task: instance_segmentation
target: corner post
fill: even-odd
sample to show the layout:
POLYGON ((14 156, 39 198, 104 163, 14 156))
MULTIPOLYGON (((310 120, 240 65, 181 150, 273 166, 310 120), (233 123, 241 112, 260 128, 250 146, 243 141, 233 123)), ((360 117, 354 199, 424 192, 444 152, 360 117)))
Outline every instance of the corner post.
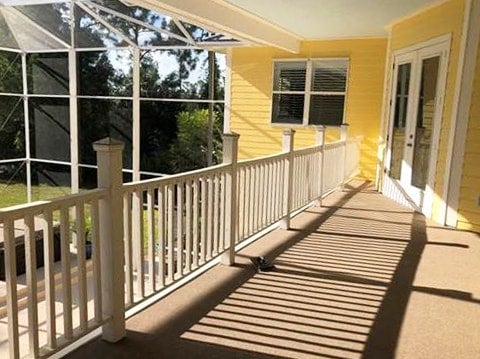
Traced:
POLYGON ((340 128, 340 139, 343 143, 342 149, 343 148, 341 168, 341 190, 343 191, 347 179, 346 176, 346 170, 347 152, 347 148, 348 128, 348 124, 342 124, 340 128))
POLYGON ((285 169, 284 176, 284 200, 283 204, 284 216, 280 222, 280 228, 286 230, 290 229, 290 214, 292 206, 293 192, 293 185, 294 163, 294 140, 295 130, 291 129, 285 129, 283 133, 282 146, 283 152, 288 153, 285 169))
POLYGON ((325 164, 324 158, 325 136, 326 127, 322 125, 316 127, 316 132, 315 137, 317 146, 320 146, 319 155, 317 164, 319 167, 318 173, 319 175, 318 182, 318 186, 317 193, 319 194, 318 198, 314 201, 314 205, 318 207, 322 207, 322 200, 324 184, 324 162, 325 164))
POLYGON ((108 190, 106 198, 100 201, 99 208, 100 223, 99 227, 100 233, 101 268, 102 298, 103 316, 111 319, 102 326, 102 338, 109 342, 116 342, 122 339, 126 334, 125 326, 124 263, 123 218, 122 173, 122 155, 124 144, 111 138, 105 138, 94 143, 93 147, 97 154, 98 176, 98 187, 108 190))
POLYGON ((221 257, 221 263, 225 265, 233 265, 235 261, 235 249, 237 220, 237 173, 238 151, 238 145, 239 135, 235 133, 225 133, 223 136, 223 163, 232 165, 230 171, 226 176, 225 203, 225 212, 227 215, 227 219, 225 224, 224 241, 226 250, 221 257))

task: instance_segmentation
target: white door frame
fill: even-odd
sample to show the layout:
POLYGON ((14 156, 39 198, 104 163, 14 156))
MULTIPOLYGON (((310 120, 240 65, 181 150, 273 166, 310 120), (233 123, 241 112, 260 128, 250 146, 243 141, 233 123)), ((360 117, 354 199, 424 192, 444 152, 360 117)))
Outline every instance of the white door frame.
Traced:
MULTIPOLYGON (((390 87, 390 106, 388 130, 388 140, 384 170, 385 176, 388 176, 388 171, 391 162, 393 121, 395 113, 396 87, 397 85, 398 65, 412 62, 409 91, 408 117, 415 118, 418 110, 418 103, 419 97, 422 66, 422 61, 429 58, 439 56, 440 62, 438 71, 434 119, 433 124, 432 137, 426 187, 425 191, 417 192, 412 190, 409 195, 414 194, 414 196, 423 196, 423 201, 418 197, 412 201, 407 198, 407 202, 411 203, 414 208, 424 213, 427 217, 431 217, 433 204, 435 176, 437 168, 438 151, 442 121, 448 64, 451 39, 451 33, 431 40, 398 50, 394 52, 392 61, 394 65, 393 80, 390 87), (415 204, 420 204, 420 206, 415 206, 415 204)), ((412 165, 413 147, 409 154, 405 142, 403 157, 407 159, 412 165)), ((395 182, 402 188, 405 184, 400 180, 395 180, 388 178, 389 181, 395 182)), ((411 127, 405 130, 406 134, 414 132, 411 127)), ((409 191, 400 189, 403 195, 407 196, 409 191)), ((408 138, 404 139, 414 143, 414 138, 409 140, 408 138)), ((413 126, 414 121, 410 121, 410 126, 413 126)), ((410 167, 408 171, 413 172, 410 167)))

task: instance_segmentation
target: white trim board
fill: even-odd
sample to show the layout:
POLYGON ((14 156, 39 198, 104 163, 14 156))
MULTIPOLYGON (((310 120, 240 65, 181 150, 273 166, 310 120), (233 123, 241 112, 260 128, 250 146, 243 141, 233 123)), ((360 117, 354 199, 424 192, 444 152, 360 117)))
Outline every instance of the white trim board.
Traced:
MULTIPOLYGON (((446 79, 447 69, 449 65, 450 53, 451 33, 395 51, 391 56, 391 60, 387 75, 390 86, 387 98, 385 112, 385 130, 389 132, 384 133, 384 135, 391 133, 393 122, 393 113, 390 105, 393 101, 395 94, 395 90, 392 90, 395 83, 396 71, 393 66, 412 61, 419 61, 423 58, 427 58, 435 54, 441 57, 441 61, 437 83, 438 96, 435 106, 435 118, 438 119, 433 128, 431 147, 426 188, 424 191, 424 197, 421 210, 427 217, 431 217, 433 204, 435 177, 436 173, 441 124, 441 118, 443 118, 443 108, 446 85, 446 79)), ((389 164, 390 160, 390 155, 391 137, 385 147, 382 169, 384 173, 389 164)), ((393 199, 398 198, 401 194, 405 195, 408 191, 399 192, 395 194, 388 192, 396 186, 389 185, 382 189, 382 192, 393 199)), ((387 174, 383 175, 383 183, 396 182, 388 178, 387 174)), ((413 94, 418 94, 420 90, 417 84, 411 90, 413 94)), ((422 68, 418 67, 415 71, 417 72, 422 68)), ((416 108, 417 104, 413 104, 412 108, 416 108)), ((421 74, 415 73, 417 78, 421 74)))
POLYGON ((477 55, 480 38, 480 1, 476 0, 467 0, 466 6, 464 23, 455 90, 447 157, 443 196, 445 199, 445 207, 443 211, 446 225, 456 227, 458 218, 458 210, 460 194, 460 189, 463 171, 465 148, 472 97, 473 89, 473 82, 477 59, 477 55))

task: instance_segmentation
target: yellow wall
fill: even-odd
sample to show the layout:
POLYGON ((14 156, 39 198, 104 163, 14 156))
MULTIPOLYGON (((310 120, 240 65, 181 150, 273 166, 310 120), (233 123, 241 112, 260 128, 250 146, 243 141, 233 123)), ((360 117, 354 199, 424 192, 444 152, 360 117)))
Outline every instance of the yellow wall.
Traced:
POLYGON ((458 226, 459 228, 472 230, 480 232, 480 207, 478 206, 477 199, 480 194, 480 44, 479 42, 476 68, 473 86, 472 102, 470 110, 470 115, 467 136, 460 194, 458 226))
MULTIPOLYGON (((271 114, 273 59, 294 58, 348 57, 350 61, 346 110, 346 121, 349 125, 349 135, 354 136, 360 135, 364 136, 361 161, 361 175, 373 180, 375 176, 376 157, 382 104, 383 82, 385 66, 387 39, 364 39, 362 40, 313 41, 302 43, 300 54, 293 54, 272 48, 241 48, 233 50, 232 65, 231 130, 240 134, 239 151, 240 158, 258 157, 281 151, 282 127, 272 126, 270 122, 271 114)), ((310 128, 296 128, 296 148, 314 145, 314 130, 310 128)), ((327 139, 332 139, 339 133, 333 129, 327 129, 327 139)))
POLYGON ((404 20, 393 26, 391 30, 391 52, 432 39, 439 36, 451 33, 452 37, 448 70, 440 137, 439 150, 437 160, 437 169, 435 177, 434 202, 432 218, 437 220, 442 221, 439 217, 439 209, 441 208, 444 178, 451 117, 454 93, 456 84, 456 75, 463 24, 464 14, 464 0, 451 0, 429 9, 413 17, 404 20))

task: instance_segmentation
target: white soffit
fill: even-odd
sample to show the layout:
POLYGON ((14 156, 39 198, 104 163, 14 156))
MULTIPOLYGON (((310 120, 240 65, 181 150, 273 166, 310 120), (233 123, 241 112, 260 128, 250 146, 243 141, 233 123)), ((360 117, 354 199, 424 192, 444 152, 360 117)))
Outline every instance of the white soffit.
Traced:
MULTIPOLYGON (((300 37, 293 34, 293 33, 262 19, 223 0, 131 0, 128 2, 141 6, 155 10, 166 15, 174 16, 186 21, 204 28, 228 35, 236 39, 252 43, 273 46, 292 52, 299 52, 300 42, 300 37)), ((256 0, 260 2, 264 0, 256 0)))
POLYGON ((397 20, 416 12, 429 5, 436 3, 440 0, 222 0, 242 9, 305 39, 318 39, 360 37, 377 37, 386 36, 387 32, 385 27, 397 20))

